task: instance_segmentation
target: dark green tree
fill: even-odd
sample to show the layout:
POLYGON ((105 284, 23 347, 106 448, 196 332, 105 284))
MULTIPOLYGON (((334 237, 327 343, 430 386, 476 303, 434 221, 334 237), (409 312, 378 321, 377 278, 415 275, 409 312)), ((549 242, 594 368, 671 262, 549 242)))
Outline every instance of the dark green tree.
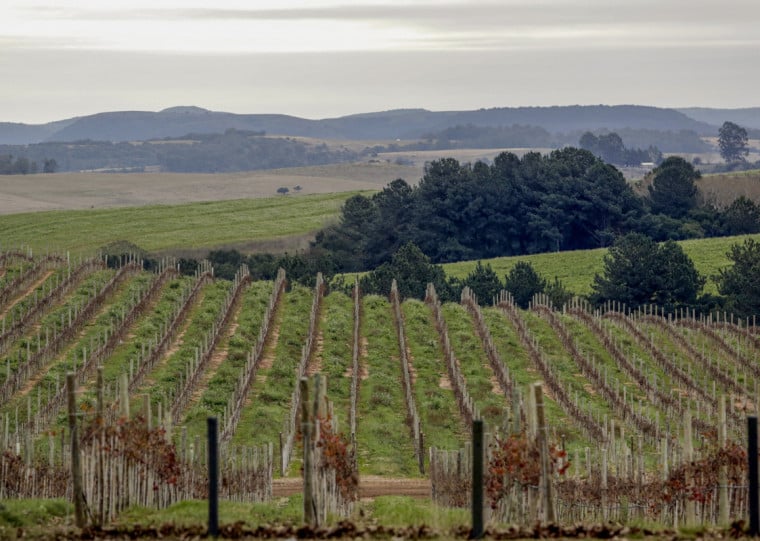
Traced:
POLYGON ((760 207, 750 199, 744 196, 741 196, 733 201, 731 205, 723 211, 722 215, 726 234, 730 235, 751 234, 760 232, 760 207))
POLYGON ((527 308, 534 295, 540 293, 544 292, 547 284, 545 279, 540 276, 529 262, 522 261, 518 261, 505 277, 505 283, 504 288, 508 291, 512 293, 515 303, 522 308, 527 308))
POLYGON ((697 272, 692 261, 675 242, 669 241, 660 246, 650 238, 637 233, 632 233, 619 238, 604 257, 604 269, 602 274, 595 275, 590 298, 593 303, 599 305, 606 301, 618 301, 633 309, 645 304, 656 304, 670 310, 683 306, 693 306, 704 284, 704 280, 697 272))
POLYGON ((705 283, 705 278, 698 273, 692 261, 680 245, 670 239, 657 247, 656 264, 655 289, 652 295, 653 303, 670 311, 680 307, 693 306, 697 303, 697 299, 705 283))
POLYGON ((439 265, 432 264, 429 258, 415 245, 411 243, 407 243, 394 253, 390 262, 382 264, 378 268, 362 277, 360 281, 360 287, 363 292, 388 296, 394 278, 396 279, 401 297, 424 299, 427 283, 433 283, 439 296, 443 300, 451 300, 452 295, 443 268, 439 265))
POLYGON ((717 283, 719 292, 726 297, 726 308, 741 317, 750 317, 760 314, 760 261, 760 243, 751 238, 745 240, 742 245, 736 244, 732 245, 726 256, 734 263, 729 267, 721 269, 715 279, 717 283))
POLYGON ((573 293, 567 289, 563 283, 555 276, 554 281, 552 282, 547 282, 544 291, 555 308, 562 308, 562 306, 568 303, 573 297, 573 293))
POLYGON ((461 284, 470 288, 476 296, 480 305, 490 305, 493 299, 504 287, 504 286, 496 273, 492 268, 490 264, 483 265, 479 260, 475 268, 465 277, 461 284))
POLYGON ((727 163, 743 161, 748 153, 748 135, 746 129, 730 121, 724 122, 719 131, 718 143, 721 155, 727 163))
POLYGON ((54 173, 57 171, 58 167, 57 161, 54 159, 46 159, 44 160, 43 169, 43 173, 54 173))
POLYGON ((653 172, 653 181, 649 189, 649 194, 653 213, 660 213, 675 218, 682 218, 692 209, 696 207, 698 190, 695 181, 701 177, 700 173, 688 162, 680 157, 673 156, 666 159, 653 172))

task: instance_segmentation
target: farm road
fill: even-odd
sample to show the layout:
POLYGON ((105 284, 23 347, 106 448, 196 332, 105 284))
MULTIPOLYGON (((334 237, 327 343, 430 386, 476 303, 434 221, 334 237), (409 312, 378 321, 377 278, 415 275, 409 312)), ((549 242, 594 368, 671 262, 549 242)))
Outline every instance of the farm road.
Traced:
MULTIPOLYGON (((393 478, 377 476, 361 476, 359 483, 359 498, 371 498, 388 495, 401 495, 422 498, 430 497, 431 487, 429 479, 404 478, 393 478)), ((280 478, 273 480, 273 497, 280 497, 288 496, 302 492, 302 478, 280 478)))

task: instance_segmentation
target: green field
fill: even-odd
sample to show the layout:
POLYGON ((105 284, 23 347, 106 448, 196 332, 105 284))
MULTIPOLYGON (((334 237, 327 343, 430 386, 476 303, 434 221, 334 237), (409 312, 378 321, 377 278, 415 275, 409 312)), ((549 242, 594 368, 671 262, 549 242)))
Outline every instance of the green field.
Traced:
MULTIPOLYGON (((496 258, 481 261, 485 264, 489 264, 501 279, 520 261, 530 262, 538 273, 551 281, 556 277, 572 292, 581 295, 590 294, 594 275, 603 271, 603 258, 608 249, 594 249, 496 258)), ((705 288, 705 293, 717 293, 716 283, 710 278, 730 263, 727 254, 732 244, 741 243, 747 238, 760 239, 760 235, 743 235, 739 236, 703 239, 693 239, 679 242, 688 256, 693 260, 698 271, 708 279, 705 288)), ((442 265, 447 275, 462 278, 466 277, 476 266, 476 261, 465 261, 442 265)))
POLYGON ((167 250, 209 248, 280 239, 312 233, 335 220, 344 201, 356 192, 344 192, 331 194, 223 201, 166 206, 162 205, 129 208, 38 212, 0 216, 0 237, 3 247, 30 246, 35 252, 68 250, 73 254, 92 253, 112 241, 127 240, 150 252, 167 250))

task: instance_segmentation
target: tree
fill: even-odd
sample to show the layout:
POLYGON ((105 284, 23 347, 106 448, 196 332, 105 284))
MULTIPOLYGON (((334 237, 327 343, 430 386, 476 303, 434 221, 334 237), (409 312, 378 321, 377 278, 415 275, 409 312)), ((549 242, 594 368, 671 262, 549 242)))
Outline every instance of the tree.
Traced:
POLYGON ((661 165, 653 171, 653 181, 649 189, 649 194, 653 213, 660 213, 675 218, 682 218, 692 209, 696 207, 698 190, 694 182, 702 176, 690 163, 680 157, 672 156, 663 161, 661 165))
POLYGON ((443 268, 439 265, 432 264, 429 258, 413 243, 407 243, 394 253, 390 262, 382 264, 378 268, 361 278, 360 283, 361 290, 365 293, 388 295, 390 291, 392 280, 396 278, 400 296, 406 298, 411 297, 420 299, 424 298, 428 283, 433 283, 441 300, 451 300, 451 295, 443 268))
POLYGON ((494 298, 504 286, 496 273, 492 268, 490 264, 483 265, 479 260, 474 268, 465 278, 461 285, 469 287, 476 296, 480 305, 490 304, 494 298))
POLYGON ((280 187, 277 189, 277 193, 283 195, 285 195, 289 193, 289 188, 285 187, 280 187))
POLYGON ((57 171, 58 167, 57 161, 54 159, 45 159, 44 162, 43 169, 43 173, 54 173, 57 171))
POLYGON ((519 261, 516 264, 505 277, 505 289, 511 292, 514 298, 514 302, 522 308, 527 308, 534 295, 544 292, 547 284, 545 279, 540 276, 529 262, 519 261))
POLYGON ((731 205, 723 211, 722 216, 724 221, 725 233, 729 235, 751 234, 760 232, 760 207, 751 200, 745 196, 741 196, 733 201, 731 205))
POLYGON ((725 121, 719 130, 719 135, 718 142, 721 155, 727 163, 740 161, 744 161, 744 156, 748 155, 748 135, 746 129, 730 121, 725 121))
POLYGON ((604 257, 604 269, 602 274, 595 275, 592 290, 591 301, 598 305, 610 300, 620 302, 631 308, 636 308, 645 304, 656 304, 670 311, 680 306, 693 306, 704 284, 704 279, 697 272, 692 261, 675 242, 669 241, 660 246, 650 238, 637 233, 632 233, 619 238, 604 257))
POLYGON ((732 245, 726 256, 734 263, 731 267, 721 269, 715 279, 717 283, 719 292, 726 297, 726 307, 739 317, 747 317, 754 316, 760 313, 760 273, 760 243, 751 238, 745 240, 742 245, 736 244, 732 245))

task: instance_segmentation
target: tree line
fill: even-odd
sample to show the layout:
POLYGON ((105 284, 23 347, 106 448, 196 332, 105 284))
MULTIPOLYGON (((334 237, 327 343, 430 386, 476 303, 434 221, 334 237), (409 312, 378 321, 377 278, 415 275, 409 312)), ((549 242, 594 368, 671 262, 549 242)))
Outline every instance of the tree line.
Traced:
MULTIPOLYGON (((613 277, 595 281, 593 301, 618 300, 634 307, 637 303, 656 303, 671 308, 690 306, 710 310, 724 301, 700 295, 705 280, 683 265, 691 264, 673 240, 760 232, 760 207, 747 198, 740 198, 722 210, 701 202, 696 184, 701 174, 682 158, 669 156, 652 173, 646 197, 637 196, 618 170, 584 149, 567 148, 544 155, 529 153, 520 158, 510 153, 499 154, 492 164, 462 164, 450 157, 430 163, 416 187, 399 178, 373 196, 355 195, 345 202, 338 222, 319 232, 310 250, 298 254, 245 256, 235 251, 213 251, 208 255, 219 277, 232 276, 241 264, 248 264, 254 278, 272 279, 278 267, 284 267, 291 279, 311 284, 318 270, 329 277, 343 272, 370 271, 362 279, 362 290, 386 294, 393 276, 399 280, 402 296, 423 296, 426 283, 432 282, 443 299, 455 300, 465 284, 487 303, 495 289, 507 286, 507 277, 498 287, 490 269, 478 265, 475 275, 459 281, 447 278, 439 263, 610 246, 610 254, 628 254, 632 267, 622 274, 635 277, 636 283, 618 287, 623 281, 613 277), (481 288, 482 283, 492 283, 493 289, 481 288), (668 268, 658 266, 668 261, 668 268)), ((533 276, 522 267, 525 277, 512 277, 512 289, 517 281, 534 284, 529 296, 545 292, 558 304, 570 294, 559 282, 533 276)), ((183 267, 192 270, 195 261, 182 261, 183 267)), ((614 275, 614 265, 604 272, 614 275)), ((738 312, 742 303, 733 303, 738 312)))
POLYGON ((647 197, 638 196, 617 169, 585 150, 568 147, 546 155, 530 152, 521 157, 503 152, 489 165, 479 162, 473 165, 446 158, 429 163, 418 185, 412 186, 400 178, 372 196, 357 195, 348 199, 342 209, 339 222, 317 233, 313 251, 330 256, 340 272, 367 271, 387 262, 400 247, 411 241, 436 263, 610 246, 617 237, 634 231, 658 241, 760 232, 760 208, 745 197, 724 210, 701 203, 696 185, 700 175, 691 164, 678 157, 666 158, 653 172, 647 197))
MULTIPOLYGON (((0 154, 0 175, 18 175, 35 174, 41 171, 36 161, 32 161, 24 157, 16 157, 15 160, 12 154, 0 154)), ((53 173, 57 171, 58 166, 55 159, 43 158, 43 162, 42 173, 53 173)))

